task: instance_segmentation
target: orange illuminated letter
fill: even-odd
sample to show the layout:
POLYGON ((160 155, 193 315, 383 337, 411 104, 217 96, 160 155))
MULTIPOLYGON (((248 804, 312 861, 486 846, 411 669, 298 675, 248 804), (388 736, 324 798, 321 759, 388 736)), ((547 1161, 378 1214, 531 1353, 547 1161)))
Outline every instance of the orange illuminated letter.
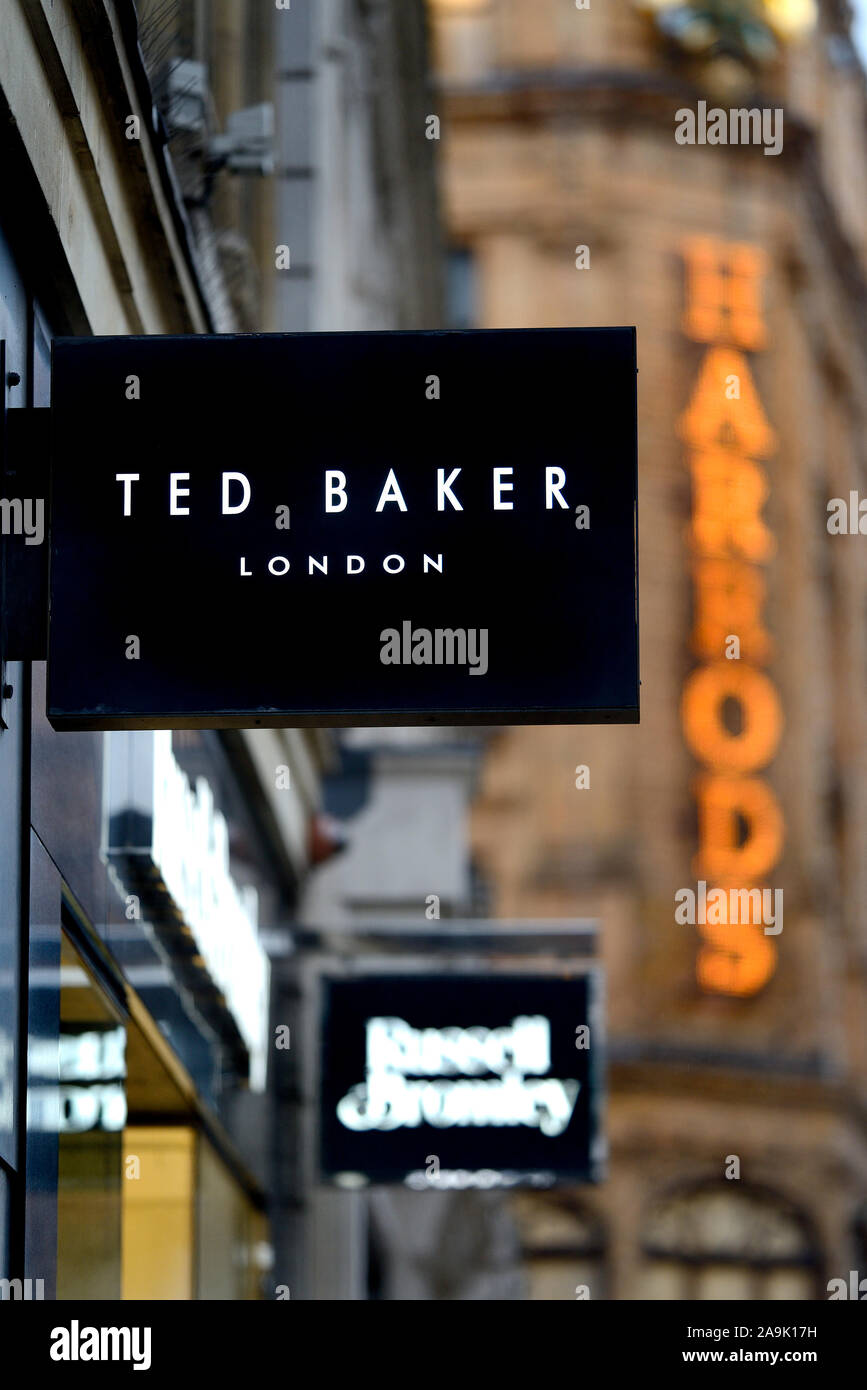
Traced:
POLYGON ((760 571, 740 561, 704 558, 696 561, 694 568, 695 586, 695 621, 691 640, 693 649, 699 656, 718 659, 723 653, 727 637, 733 633, 740 639, 741 656, 757 664, 768 661, 772 647, 770 636, 762 625, 761 615, 765 597, 765 581, 760 571))
POLYGON ((767 338, 760 302, 760 286, 766 267, 766 257, 760 249, 741 243, 722 243, 707 237, 688 238, 683 247, 688 279, 686 311, 683 324, 687 336, 701 342, 728 342, 747 350, 760 350, 766 346, 767 338))
POLYGON ((697 779, 696 788, 699 828, 699 847, 694 866, 695 875, 709 879, 727 879, 742 886, 760 879, 777 863, 782 850, 784 834, 783 816, 775 795, 765 782, 755 777, 740 777, 709 774, 697 779))
POLYGON ((770 491, 761 465, 721 449, 712 452, 694 454, 691 458, 694 504, 691 538, 697 549, 710 556, 726 557, 733 554, 756 563, 765 562, 775 551, 774 537, 759 514, 770 491))
POLYGON ((776 437, 765 414, 746 359, 737 351, 724 347, 715 347, 707 351, 690 404, 680 419, 678 427, 681 437, 694 448, 710 448, 718 444, 731 448, 752 458, 763 458, 772 454, 776 447, 776 437), (739 397, 732 399, 726 392, 726 383, 733 376, 739 380, 739 397))
POLYGON ((718 662, 697 668, 689 676, 683 692, 682 709, 685 736, 695 755, 711 767, 734 772, 752 771, 767 764, 773 758, 780 740, 783 722, 782 710, 776 689, 764 672, 737 662, 718 662), (723 705, 729 699, 740 707, 741 731, 732 733, 725 725, 723 705))
POLYGON ((708 991, 738 996, 750 996, 762 988, 774 973, 777 955, 775 944, 765 936, 760 928, 750 925, 717 927, 705 926, 699 928, 705 941, 698 953, 697 978, 702 988, 708 991))

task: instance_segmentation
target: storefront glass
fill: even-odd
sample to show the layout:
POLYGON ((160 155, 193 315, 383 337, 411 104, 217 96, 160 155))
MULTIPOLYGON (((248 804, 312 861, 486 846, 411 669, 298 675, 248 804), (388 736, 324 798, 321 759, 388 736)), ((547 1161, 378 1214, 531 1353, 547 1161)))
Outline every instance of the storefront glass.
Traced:
POLYGON ((58 1299, 119 1299, 121 1292, 121 1156, 125 1114, 125 1030, 122 1020, 64 936, 61 949, 61 991, 58 1106, 59 1146, 58 1187, 58 1299))

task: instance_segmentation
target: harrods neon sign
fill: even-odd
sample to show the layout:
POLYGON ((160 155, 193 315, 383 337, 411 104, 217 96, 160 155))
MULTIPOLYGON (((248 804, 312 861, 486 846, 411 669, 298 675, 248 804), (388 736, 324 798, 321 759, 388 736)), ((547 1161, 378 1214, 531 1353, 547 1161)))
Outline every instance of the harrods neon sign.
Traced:
MULTIPOLYGON (((765 570, 775 552, 775 539, 762 513, 770 489, 763 464, 776 450, 776 437, 764 411, 746 354, 762 351, 768 344, 761 304, 761 287, 766 268, 764 253, 753 246, 698 237, 686 242, 687 298, 683 327, 688 338, 708 346, 694 391, 677 428, 688 450, 693 502, 689 534, 694 585, 694 619, 690 643, 701 664, 689 675, 682 695, 682 723, 687 744, 704 769, 695 782, 699 841, 694 873, 726 891, 762 886, 782 854, 784 817, 775 793, 759 773, 773 760, 780 742, 784 719, 778 693, 765 669, 774 649, 764 624, 765 570)), ((757 918, 735 925, 700 925, 703 940, 697 962, 697 980, 706 991, 741 996, 756 994, 774 974, 777 950, 757 918)))

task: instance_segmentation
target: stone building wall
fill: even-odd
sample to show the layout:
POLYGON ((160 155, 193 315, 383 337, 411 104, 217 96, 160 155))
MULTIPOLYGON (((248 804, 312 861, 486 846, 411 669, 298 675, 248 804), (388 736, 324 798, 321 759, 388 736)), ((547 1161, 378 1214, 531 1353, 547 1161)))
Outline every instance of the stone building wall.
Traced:
MULTIPOLYGON (((473 843, 498 916, 599 918, 608 983, 610 1176, 600 1188, 529 1201, 518 1212, 540 1296, 574 1297, 569 1276, 597 1249, 591 1286, 610 1297, 762 1296, 824 1296, 824 1281, 857 1266, 859 1217, 867 1190, 864 1134, 867 889, 865 882, 865 541, 827 533, 827 501, 865 487, 865 84, 846 37, 844 6, 822 5, 818 32, 755 69, 697 59, 679 50, 628 0, 589 7, 502 0, 489 4, 431 4, 444 124, 442 183, 452 244, 472 259, 475 323, 482 327, 637 325, 639 358, 639 455, 642 708, 640 727, 504 729, 488 746, 473 820, 473 843), (760 988, 707 989, 699 967, 707 936, 674 920, 675 893, 708 873, 695 779, 705 770, 685 734, 683 692, 705 658, 693 646, 697 614, 696 481, 682 424, 710 349, 684 322, 690 294, 685 243, 710 237, 724 259, 741 246, 764 257, 759 297, 767 342, 741 352, 776 444, 758 461, 770 489, 759 518, 773 539, 773 554, 748 568, 765 585, 760 621, 771 642, 757 667, 777 691, 784 721, 779 741, 756 775, 783 814, 783 846, 762 882, 784 890, 784 931, 731 927, 735 944, 752 931, 760 988), (760 105, 785 110, 783 151, 767 157, 760 146, 685 146, 675 142, 676 112, 701 100, 724 107, 760 105), (556 1214, 562 1241, 536 1231, 545 1202, 556 1214), (754 1271, 775 1252, 790 1251, 761 1287, 754 1271), (590 766, 590 790, 575 790, 578 764, 590 766), (740 1159, 740 1182, 725 1176, 730 1155, 740 1159), (590 268, 575 269, 579 244, 590 250, 590 268), (690 1237, 708 1259, 685 1259, 690 1237)), ((575 380, 575 452, 581 457, 581 381, 575 380)), ((743 562, 744 529, 731 527, 731 560, 743 562)), ((574 599, 605 604, 602 593, 574 599)))

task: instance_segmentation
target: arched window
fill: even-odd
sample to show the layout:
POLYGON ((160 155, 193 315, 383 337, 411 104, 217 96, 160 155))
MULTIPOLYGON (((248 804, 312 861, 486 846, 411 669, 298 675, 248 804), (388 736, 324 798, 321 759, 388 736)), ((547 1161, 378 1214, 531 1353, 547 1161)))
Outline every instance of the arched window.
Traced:
POLYGON ((527 1300, 575 1300, 577 1287, 586 1285, 591 1301, 606 1297, 604 1282, 604 1236, 600 1221, 566 1192, 546 1193, 514 1193, 509 1200, 510 1211, 518 1229, 522 1251, 527 1300))
POLYGON ((652 1299, 802 1300, 820 1297, 818 1251, 803 1216, 789 1202, 772 1192, 731 1183, 714 1182, 674 1193, 659 1200, 648 1213, 642 1233, 644 1264, 640 1297, 652 1299))

